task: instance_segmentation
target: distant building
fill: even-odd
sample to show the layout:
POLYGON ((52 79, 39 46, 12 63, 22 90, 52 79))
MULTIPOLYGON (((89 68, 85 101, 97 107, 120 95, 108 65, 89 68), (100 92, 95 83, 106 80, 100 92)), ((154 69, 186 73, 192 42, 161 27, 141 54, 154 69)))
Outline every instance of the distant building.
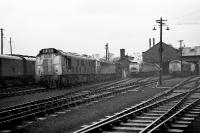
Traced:
MULTIPOLYGON (((168 73, 169 63, 169 62, 173 60, 178 60, 176 59, 180 60, 180 50, 177 49, 172 46, 167 44, 163 42, 162 44, 163 50, 162 54, 163 70, 164 73, 168 73)), ((154 45, 151 47, 146 51, 142 53, 143 61, 145 62, 157 64, 160 64, 160 42, 155 45, 154 45)))
POLYGON ((120 59, 117 61, 121 64, 122 70, 121 69, 122 73, 122 78, 124 78, 130 76, 130 69, 129 69, 131 64, 134 62, 134 57, 126 55, 125 54, 125 49, 120 49, 120 59))
POLYGON ((185 56, 196 56, 200 55, 200 46, 196 46, 192 48, 190 47, 184 47, 182 51, 182 55, 185 56))
POLYGON ((199 72, 200 68, 200 46, 196 46, 192 48, 190 47, 184 47, 182 50, 182 60, 189 62, 195 63, 195 69, 196 73, 198 73, 199 75, 200 70, 199 72))

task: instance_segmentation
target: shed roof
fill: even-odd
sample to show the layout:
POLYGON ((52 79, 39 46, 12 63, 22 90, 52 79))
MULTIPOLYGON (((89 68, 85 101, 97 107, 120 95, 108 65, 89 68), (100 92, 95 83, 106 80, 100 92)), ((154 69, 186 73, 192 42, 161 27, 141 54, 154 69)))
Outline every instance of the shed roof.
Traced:
MULTIPOLYGON (((179 51, 180 50, 176 48, 169 44, 167 44, 164 42, 162 42, 162 45, 167 45, 165 46, 170 47, 175 50, 179 51)), ((144 52, 143 53, 147 52, 151 50, 158 45, 160 45, 160 42, 159 42, 144 52)))

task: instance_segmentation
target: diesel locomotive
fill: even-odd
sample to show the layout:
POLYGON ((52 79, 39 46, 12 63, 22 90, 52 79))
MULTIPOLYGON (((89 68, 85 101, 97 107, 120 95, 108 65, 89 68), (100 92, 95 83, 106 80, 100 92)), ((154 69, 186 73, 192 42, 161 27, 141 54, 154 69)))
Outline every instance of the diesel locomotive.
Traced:
POLYGON ((48 48, 46 49, 42 49, 36 57, 36 64, 35 68, 36 76, 36 81, 38 81, 48 87, 53 88, 58 87, 75 85, 85 83, 100 81, 112 80, 118 78, 120 74, 119 73, 119 69, 120 65, 104 60, 98 60, 87 55, 81 55, 76 53, 66 52, 53 48, 48 48))

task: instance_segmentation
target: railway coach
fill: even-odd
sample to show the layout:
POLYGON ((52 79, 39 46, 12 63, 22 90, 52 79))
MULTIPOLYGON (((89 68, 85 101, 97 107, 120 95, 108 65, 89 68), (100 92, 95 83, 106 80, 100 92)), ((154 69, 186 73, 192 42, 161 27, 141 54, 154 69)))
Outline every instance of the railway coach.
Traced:
POLYGON ((190 75, 195 73, 195 64, 193 63, 188 62, 184 61, 181 62, 180 60, 174 60, 170 62, 169 65, 169 70, 170 74, 174 75, 175 76, 179 76, 190 75))
POLYGON ((13 55, 0 55, 0 76, 1 86, 5 86, 11 83, 11 84, 16 83, 16 84, 21 83, 26 83, 34 80, 35 72, 35 58, 31 56, 13 55))
POLYGON ((66 52, 53 48, 48 48, 46 49, 41 49, 39 53, 36 58, 36 67, 35 65, 36 73, 36 80, 50 88, 58 87, 75 85, 79 84, 92 82, 105 80, 109 80, 117 78, 117 72, 118 66, 114 64, 107 61, 99 60, 98 60, 86 55, 80 55, 76 53, 66 52))

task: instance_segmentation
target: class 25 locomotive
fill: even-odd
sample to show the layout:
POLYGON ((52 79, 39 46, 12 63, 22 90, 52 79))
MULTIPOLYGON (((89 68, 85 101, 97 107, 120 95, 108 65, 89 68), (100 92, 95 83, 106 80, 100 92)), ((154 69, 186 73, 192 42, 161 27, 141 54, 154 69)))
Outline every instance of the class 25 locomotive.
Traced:
POLYGON ((36 58, 36 79, 37 81, 45 83, 49 85, 52 84, 56 84, 53 86, 62 85, 77 84, 87 82, 106 80, 114 78, 116 78, 117 68, 115 63, 112 63, 108 61, 93 58, 93 57, 86 55, 80 55, 76 53, 66 52, 53 48, 47 48, 49 49, 44 49, 40 50, 40 51, 36 58))

